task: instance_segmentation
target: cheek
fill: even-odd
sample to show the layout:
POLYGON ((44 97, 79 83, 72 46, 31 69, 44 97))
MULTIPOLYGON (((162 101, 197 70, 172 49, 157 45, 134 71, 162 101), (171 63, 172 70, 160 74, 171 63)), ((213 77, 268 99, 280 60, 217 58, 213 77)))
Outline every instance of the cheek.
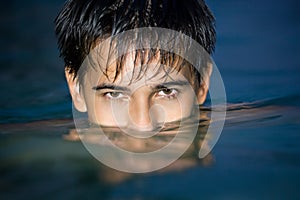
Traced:
POLYGON ((181 119, 183 114, 182 109, 180 105, 181 103, 177 100, 172 101, 158 102, 162 109, 161 111, 165 112, 159 114, 163 114, 165 118, 165 122, 169 122, 174 121, 181 119))
POLYGON ((181 107, 184 117, 188 117, 193 111, 193 110, 195 107, 197 100, 197 99, 193 91, 189 91, 188 94, 184 95, 182 99, 181 97, 181 107))
POLYGON ((194 106, 195 102, 195 98, 192 98, 192 96, 188 96, 191 98, 180 98, 176 100, 173 101, 157 102, 162 108, 164 112, 165 120, 165 122, 170 122, 180 120, 180 119, 189 117, 192 113, 194 106))
POLYGON ((89 120, 90 122, 106 126, 115 126, 116 124, 114 119, 115 119, 116 112, 115 109, 112 109, 112 105, 108 102, 102 101, 99 101, 96 96, 96 98, 88 100, 88 105, 87 107, 89 120))
POLYGON ((114 126, 115 124, 113 112, 114 112, 110 104, 104 103, 98 103, 96 102, 95 104, 94 119, 97 124, 100 124, 106 126, 114 126))

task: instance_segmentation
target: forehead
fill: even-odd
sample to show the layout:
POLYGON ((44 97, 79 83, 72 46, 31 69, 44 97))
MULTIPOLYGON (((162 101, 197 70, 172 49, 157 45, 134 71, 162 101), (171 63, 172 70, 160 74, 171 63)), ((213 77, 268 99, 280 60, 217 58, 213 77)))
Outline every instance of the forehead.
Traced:
POLYGON ((174 79, 178 79, 181 77, 185 77, 185 79, 192 80, 192 73, 190 65, 179 56, 165 51, 154 49, 143 49, 133 50, 122 55, 118 55, 118 51, 112 50, 111 44, 106 43, 105 45, 97 46, 87 58, 84 66, 87 80, 95 82, 92 84, 96 84, 99 82, 104 82, 128 84, 141 80, 149 82, 154 82, 158 81, 162 82, 174 79))
POLYGON ((148 85, 180 80, 183 81, 187 80, 191 82, 190 76, 191 72, 187 69, 183 69, 179 71, 171 67, 167 66, 163 66, 159 64, 155 63, 149 63, 143 66, 135 66, 130 62, 124 66, 116 77, 115 74, 115 67, 112 67, 112 70, 109 70, 106 75, 100 74, 98 83, 114 83, 118 85, 133 85, 137 83, 140 84, 140 83, 148 85))

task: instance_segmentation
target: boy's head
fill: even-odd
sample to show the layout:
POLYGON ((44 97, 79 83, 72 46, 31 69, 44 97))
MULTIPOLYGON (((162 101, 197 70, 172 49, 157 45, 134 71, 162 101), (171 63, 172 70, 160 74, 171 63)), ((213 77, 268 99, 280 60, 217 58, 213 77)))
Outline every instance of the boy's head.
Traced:
MULTIPOLYGON (((123 126, 145 130, 152 130, 158 123, 169 122, 189 117, 192 113, 195 104, 202 104, 207 95, 209 75, 201 74, 180 52, 190 47, 191 42, 186 42, 181 37, 178 41, 172 32, 166 36, 161 31, 162 29, 149 29, 148 35, 146 30, 129 32, 133 30, 139 30, 144 27, 155 27, 167 30, 173 30, 188 36, 196 41, 210 54, 214 51, 215 38, 214 19, 203 0, 78 0, 69 0, 56 19, 56 33, 61 54, 65 62, 66 75, 74 105, 79 111, 88 112, 90 121, 103 125, 112 126, 123 126), (177 48, 179 52, 169 51, 163 48, 164 44, 172 49, 177 48)), ((203 55, 199 55, 201 65, 209 65, 209 61, 204 63, 203 55)))

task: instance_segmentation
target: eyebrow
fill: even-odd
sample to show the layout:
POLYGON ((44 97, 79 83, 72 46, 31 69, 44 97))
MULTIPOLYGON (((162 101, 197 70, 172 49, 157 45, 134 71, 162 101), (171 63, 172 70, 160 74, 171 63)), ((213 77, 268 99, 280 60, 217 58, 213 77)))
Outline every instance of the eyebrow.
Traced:
POLYGON ((126 91, 130 91, 130 89, 126 87, 119 86, 112 84, 110 84, 104 83, 99 85, 91 88, 94 90, 98 90, 109 89, 113 90, 126 91))
MULTIPOLYGON (((129 92, 130 90, 129 88, 112 84, 110 84, 104 83, 99 85, 91 88, 94 90, 99 90, 108 89, 121 91, 125 91, 129 92)), ((152 88, 157 89, 161 89, 166 88, 172 86, 184 86, 189 85, 189 82, 187 81, 180 80, 176 81, 173 81, 167 82, 153 86, 155 87, 152 88)))
POLYGON ((153 87, 156 89, 160 89, 165 88, 172 86, 184 86, 189 85, 189 82, 187 81, 181 80, 177 80, 179 81, 173 81, 167 82, 160 84, 159 84, 153 87))

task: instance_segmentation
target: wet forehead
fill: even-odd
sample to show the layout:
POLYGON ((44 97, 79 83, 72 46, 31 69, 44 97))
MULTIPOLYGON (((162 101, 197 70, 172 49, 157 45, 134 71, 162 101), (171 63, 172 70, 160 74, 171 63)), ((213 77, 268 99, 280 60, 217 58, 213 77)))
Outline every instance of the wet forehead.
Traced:
POLYGON ((192 80, 192 73, 190 67, 183 67, 178 73, 178 57, 168 54, 168 58, 161 58, 161 54, 160 50, 152 51, 148 49, 142 50, 130 50, 130 46, 125 55, 118 56, 118 51, 115 45, 108 40, 103 41, 92 50, 86 59, 83 66, 84 70, 82 70, 84 74, 84 82, 89 82, 93 85, 97 85, 100 83, 112 83, 124 85, 128 85, 137 81, 143 81, 147 84, 159 82, 159 83, 172 80, 177 80, 184 77, 190 81, 192 80), (163 59, 166 65, 161 65, 163 59))
MULTIPOLYGON (((156 82, 160 82, 159 83, 173 80, 188 79, 191 81, 191 72, 189 68, 185 67, 178 72, 175 66, 162 65, 159 51, 157 51, 150 57, 149 50, 133 51, 124 55, 121 60, 120 66, 117 66, 120 61, 120 57, 118 60, 116 55, 109 53, 109 49, 103 47, 96 49, 90 57, 91 61, 87 63, 94 67, 88 67, 87 72, 87 80, 92 81, 94 85, 101 83, 112 83, 124 85, 129 85, 134 82, 138 81, 142 81, 146 84, 151 84, 156 82), (117 75, 116 77, 117 70, 119 70, 117 75)), ((173 57, 173 65, 177 65, 177 61, 173 57)))
POLYGON ((129 65, 125 66, 119 74, 115 80, 115 72, 111 71, 109 71, 106 77, 103 73, 99 78, 98 84, 99 83, 113 83, 117 85, 130 85, 138 83, 147 85, 164 83, 165 82, 176 81, 180 80, 182 81, 187 80, 182 72, 187 71, 183 69, 181 73, 175 70, 172 70, 169 72, 166 71, 168 67, 164 67, 166 68, 166 70, 158 69, 160 67, 156 64, 148 64, 144 67, 148 69, 146 70, 140 68, 142 67, 131 67, 134 65, 129 65))

